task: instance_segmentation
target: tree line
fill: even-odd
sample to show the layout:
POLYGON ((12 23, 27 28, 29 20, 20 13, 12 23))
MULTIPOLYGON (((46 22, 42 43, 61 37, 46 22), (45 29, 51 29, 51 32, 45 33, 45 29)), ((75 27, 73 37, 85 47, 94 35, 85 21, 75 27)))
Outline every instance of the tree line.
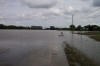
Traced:
POLYGON ((49 26, 51 27, 46 29, 51 30, 68 30, 81 31, 100 31, 100 26, 96 25, 87 25, 82 27, 81 25, 76 26, 74 25, 70 25, 69 28, 58 28, 53 26, 49 26))
POLYGON ((81 31, 100 31, 100 26, 96 25, 87 25, 82 27, 81 25, 76 26, 74 25, 70 25, 69 29, 70 27, 70 30, 81 31))
POLYGON ((0 24, 0 29, 25 29, 38 30, 68 30, 81 31, 100 31, 100 26, 96 25, 87 25, 82 27, 81 25, 75 26, 76 25, 71 25, 67 28, 58 28, 54 26, 50 26, 49 28, 42 29, 44 28, 41 26, 29 26, 31 27, 27 26, 20 26, 10 25, 6 25, 0 24))
POLYGON ((41 26, 33 26, 29 27, 25 26, 21 26, 9 25, 8 26, 6 25, 0 24, 0 29, 29 29, 38 30, 42 30, 44 28, 41 26))

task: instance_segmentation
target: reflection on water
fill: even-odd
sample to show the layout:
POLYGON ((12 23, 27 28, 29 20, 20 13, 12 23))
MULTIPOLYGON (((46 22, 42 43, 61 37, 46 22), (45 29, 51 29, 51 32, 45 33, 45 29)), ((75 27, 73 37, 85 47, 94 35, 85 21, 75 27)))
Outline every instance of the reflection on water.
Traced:
MULTIPOLYGON (((99 64, 100 58, 100 42, 98 42, 84 35, 73 34, 69 31, 63 31, 64 36, 59 36, 60 31, 44 31, 46 32, 42 31, 21 31, 15 30, 17 31, 10 31, 12 30, 8 31, 7 30, 5 31, 0 31, 0 48, 9 48, 9 53, 5 54, 5 52, 4 54, 0 54, 0 61, 7 61, 9 63, 14 63, 14 64, 18 62, 18 61, 27 56, 29 55, 27 54, 31 54, 31 52, 35 54, 37 53, 38 54, 42 52, 47 48, 48 48, 47 42, 49 45, 50 46, 54 47, 54 44, 53 45, 52 41, 56 41, 53 43, 56 43, 57 42, 56 40, 57 36, 56 38, 56 35, 60 37, 57 37, 60 38, 60 41, 65 41, 72 46, 83 52, 85 54, 90 58, 97 62, 99 65, 100 63, 99 64)), ((5 50, 3 50, 3 52, 7 51, 5 50)), ((57 43, 55 46, 57 45, 58 47, 57 43)))
POLYGON ((99 64, 100 61, 100 42, 98 42, 92 39, 87 36, 83 35, 73 34, 71 32, 67 31, 63 33, 65 34, 64 38, 67 43, 76 48, 84 53, 90 58, 97 62, 99 65, 100 63, 99 64))
MULTIPOLYGON (((0 30, 0 48, 5 48, 3 49, 8 48, 9 50, 9 51, 1 50, 5 53, 0 54, 0 66, 50 66, 52 63, 52 66, 63 66, 68 65, 66 61, 65 55, 63 50, 61 46, 62 41, 60 41, 58 35, 59 31, 53 31, 43 30, 45 31, 39 30, 0 30)), ((60 37, 63 37, 63 35, 60 35, 60 37)))

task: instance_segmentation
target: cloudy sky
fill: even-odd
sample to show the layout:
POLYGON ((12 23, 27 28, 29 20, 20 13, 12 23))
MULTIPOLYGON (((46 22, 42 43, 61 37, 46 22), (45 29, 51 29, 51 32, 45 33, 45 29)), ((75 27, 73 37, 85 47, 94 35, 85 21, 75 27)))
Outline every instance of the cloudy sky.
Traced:
POLYGON ((95 24, 100 25, 100 0, 0 0, 0 24, 13 25, 26 25, 24 26, 38 25, 42 26, 47 27, 51 25, 59 27, 68 27, 71 23, 71 18, 73 13, 74 15, 74 24, 76 25, 80 25, 95 24))

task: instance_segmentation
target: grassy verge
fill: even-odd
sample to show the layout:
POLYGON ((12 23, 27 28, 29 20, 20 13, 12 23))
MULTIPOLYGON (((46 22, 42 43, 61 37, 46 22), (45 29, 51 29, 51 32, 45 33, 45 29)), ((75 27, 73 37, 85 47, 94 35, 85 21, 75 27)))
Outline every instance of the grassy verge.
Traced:
MULTIPOLYGON (((97 66, 94 62, 85 55, 75 48, 72 47, 67 44, 66 43, 66 48, 64 49, 68 60, 70 66, 97 66)), ((64 43, 65 43, 65 42, 64 41, 64 43)))
POLYGON ((86 32, 84 33, 76 33, 78 34, 87 35, 91 38, 97 40, 95 41, 100 41, 100 32, 86 32))

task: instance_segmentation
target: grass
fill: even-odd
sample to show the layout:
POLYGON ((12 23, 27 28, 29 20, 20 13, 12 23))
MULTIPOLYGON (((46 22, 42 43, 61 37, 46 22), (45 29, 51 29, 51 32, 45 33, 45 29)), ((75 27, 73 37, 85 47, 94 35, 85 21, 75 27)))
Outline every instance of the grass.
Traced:
MULTIPOLYGON (((75 48, 70 46, 67 44, 66 43, 66 48, 64 49, 68 60, 69 65, 72 66, 97 66, 96 63, 93 63, 95 62, 90 59, 85 55, 81 52, 75 48)), ((65 42, 64 41, 64 43, 65 43, 65 42)))
POLYGON ((79 33, 77 34, 87 35, 91 38, 97 41, 100 41, 100 32, 87 32, 83 33, 79 33))

